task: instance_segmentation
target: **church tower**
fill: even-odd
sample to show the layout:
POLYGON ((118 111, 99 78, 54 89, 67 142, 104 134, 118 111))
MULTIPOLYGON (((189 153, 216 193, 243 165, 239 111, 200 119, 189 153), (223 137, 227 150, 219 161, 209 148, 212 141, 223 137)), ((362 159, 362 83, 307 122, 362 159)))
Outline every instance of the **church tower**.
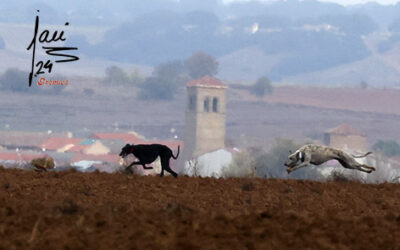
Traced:
POLYGON ((186 122, 184 144, 184 160, 186 161, 197 157, 203 154, 220 149, 225 147, 225 133, 226 111, 226 92, 227 86, 217 79, 209 76, 206 76, 199 79, 191 81, 187 84, 186 122))

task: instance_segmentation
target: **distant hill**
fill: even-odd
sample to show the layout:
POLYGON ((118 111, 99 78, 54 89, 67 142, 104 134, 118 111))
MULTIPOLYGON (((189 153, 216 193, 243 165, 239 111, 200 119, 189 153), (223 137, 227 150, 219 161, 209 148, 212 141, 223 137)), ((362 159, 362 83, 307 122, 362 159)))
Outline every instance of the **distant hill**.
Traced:
MULTIPOLYGON (((363 40, 370 52, 369 56, 357 61, 346 63, 320 70, 285 76, 274 82, 278 85, 305 85, 310 86, 314 85, 323 86, 359 86, 362 81, 366 82, 369 86, 386 87, 400 87, 400 41, 393 45, 393 48, 382 53, 378 50, 382 40, 386 40, 384 34, 374 34, 363 40)), ((219 58, 221 71, 220 69, 219 77, 243 84, 252 84, 261 76, 270 76, 272 71, 276 65, 282 64, 285 58, 286 54, 274 55, 268 55, 256 47, 250 47, 219 58)), ((317 57, 314 62, 319 62, 317 57)))
MULTIPOLYGON (((80 55, 87 61, 78 69, 73 69, 68 72, 92 72, 97 75, 104 71, 105 65, 146 65, 152 67, 165 62, 175 60, 183 60, 196 51, 203 50, 219 59, 220 66, 219 77, 231 80, 253 81, 262 76, 267 76, 274 82, 288 82, 298 84, 358 84, 361 80, 376 85, 394 86, 398 84, 399 69, 398 65, 400 37, 400 5, 385 6, 372 3, 347 7, 336 4, 311 0, 305 1, 294 0, 267 2, 252 1, 224 4, 219 0, 198 1, 194 0, 168 0, 134 1, 128 6, 125 1, 115 0, 111 8, 106 1, 86 2, 72 0, 67 4, 59 0, 40 4, 6 0, 0 3, 0 9, 5 13, 0 19, 0 35, 4 40, 0 39, 0 54, 6 59, 1 66, 8 67, 8 62, 19 65, 29 59, 25 49, 32 33, 35 8, 40 8, 41 22, 49 27, 58 27, 67 20, 72 24, 66 46, 78 46, 80 55), (18 7, 26 9, 18 15, 13 14, 18 7), (371 48, 372 37, 376 40, 371 48)), ((149 68, 145 66, 147 73, 149 68)))

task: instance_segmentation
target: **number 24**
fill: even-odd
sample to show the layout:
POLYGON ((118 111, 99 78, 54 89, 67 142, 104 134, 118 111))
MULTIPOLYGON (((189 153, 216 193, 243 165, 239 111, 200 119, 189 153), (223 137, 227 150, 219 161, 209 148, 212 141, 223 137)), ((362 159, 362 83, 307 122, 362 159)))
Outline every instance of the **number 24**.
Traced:
POLYGON ((39 61, 35 66, 40 68, 36 71, 35 76, 39 75, 40 74, 44 74, 45 72, 41 70, 43 69, 47 69, 49 74, 50 72, 51 74, 52 67, 53 65, 50 60, 46 60, 48 61, 45 63, 43 61, 39 61))

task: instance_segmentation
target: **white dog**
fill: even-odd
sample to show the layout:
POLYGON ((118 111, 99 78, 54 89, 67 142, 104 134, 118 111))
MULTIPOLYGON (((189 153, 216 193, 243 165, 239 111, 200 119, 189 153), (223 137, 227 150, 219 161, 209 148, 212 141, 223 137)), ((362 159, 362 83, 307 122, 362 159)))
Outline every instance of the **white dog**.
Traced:
POLYGON ((289 175, 293 171, 300 168, 308 166, 310 164, 316 165, 320 165, 330 160, 336 159, 344 168, 354 169, 368 173, 376 170, 375 168, 362 164, 358 163, 354 158, 361 158, 367 156, 373 152, 367 152, 366 154, 359 156, 352 156, 340 150, 328 147, 313 144, 309 144, 302 147, 292 154, 288 156, 288 160, 285 162, 285 166, 287 166, 287 171, 289 175))

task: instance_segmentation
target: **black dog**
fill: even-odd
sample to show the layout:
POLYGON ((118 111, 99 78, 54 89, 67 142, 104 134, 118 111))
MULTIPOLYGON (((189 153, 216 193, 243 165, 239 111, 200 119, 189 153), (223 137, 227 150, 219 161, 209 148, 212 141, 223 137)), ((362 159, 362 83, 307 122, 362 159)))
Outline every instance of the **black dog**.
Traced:
POLYGON ((132 153, 139 161, 133 162, 125 169, 129 169, 131 172, 131 167, 134 165, 142 165, 144 169, 152 169, 152 167, 146 167, 145 164, 149 164, 153 162, 160 156, 161 166, 162 169, 160 174, 161 178, 164 174, 164 169, 176 178, 177 174, 171 169, 169 165, 171 156, 174 159, 178 159, 180 147, 178 145, 178 151, 176 156, 174 156, 172 150, 168 147, 164 145, 158 144, 145 145, 143 144, 134 145, 126 144, 122 149, 119 155, 123 158, 132 153))

